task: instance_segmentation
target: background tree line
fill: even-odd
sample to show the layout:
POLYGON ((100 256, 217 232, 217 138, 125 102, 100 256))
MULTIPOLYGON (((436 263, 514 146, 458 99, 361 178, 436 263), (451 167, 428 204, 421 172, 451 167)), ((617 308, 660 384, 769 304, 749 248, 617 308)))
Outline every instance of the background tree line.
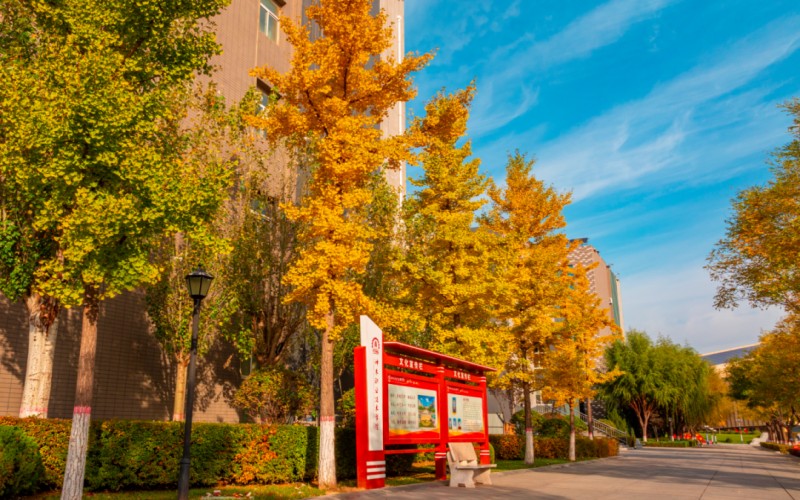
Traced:
POLYGON ((799 421, 800 400, 797 386, 800 381, 797 347, 800 343, 800 101, 796 98, 783 105, 794 121, 789 128, 791 141, 771 154, 768 163, 772 178, 764 185, 745 189, 732 200, 732 215, 726 222, 726 233, 710 254, 707 267, 713 279, 720 282, 715 299, 717 308, 735 308, 743 301, 754 307, 780 307, 786 314, 772 331, 763 333, 758 347, 742 358, 731 362, 728 368, 731 397, 741 401, 761 419, 768 422, 771 439, 783 442, 790 438, 791 430, 799 421))

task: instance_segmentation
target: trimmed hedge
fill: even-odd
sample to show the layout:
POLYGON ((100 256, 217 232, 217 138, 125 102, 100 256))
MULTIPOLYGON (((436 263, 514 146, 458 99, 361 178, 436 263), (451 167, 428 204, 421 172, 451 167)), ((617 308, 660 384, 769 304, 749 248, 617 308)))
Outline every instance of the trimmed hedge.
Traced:
MULTIPOLYGON (((191 480, 194 486, 208 486, 222 483, 243 485, 293 482, 315 478, 318 452, 318 431, 317 427, 197 423, 192 426, 191 480)), ((91 422, 86 471, 86 487, 90 490, 153 489, 176 487, 180 467, 184 426, 182 422, 155 422, 109 420, 91 422)), ((59 489, 63 480, 71 424, 70 420, 0 417, 0 425, 12 426, 24 431, 39 448, 44 464, 44 472, 39 481, 39 488, 59 489)), ((353 429, 337 429, 337 478, 344 479, 356 477, 353 429)))
POLYGON ((679 440, 677 441, 648 441, 642 444, 646 447, 678 448, 695 447, 697 446, 697 442, 693 440, 679 440))
POLYGON ((783 454, 788 454, 791 447, 791 445, 772 442, 760 442, 761 447, 775 451, 778 451, 783 454))
MULTIPOLYGON (((197 423, 192 429, 191 481, 194 486, 210 486, 220 484, 257 484, 286 483, 316 478, 318 451, 318 431, 317 427, 197 423)), ((91 491, 108 491, 174 488, 177 483, 182 452, 184 426, 183 422, 156 422, 117 420, 91 422, 84 486, 91 491)), ((33 451, 38 447, 44 460, 44 466, 37 477, 35 488, 59 489, 63 480, 71 424, 70 420, 0 417, 0 426, 5 425, 15 433, 28 433, 33 451)), ((355 430, 351 428, 336 428, 336 466, 338 479, 356 478, 355 430)), ((420 455, 414 454, 387 455, 387 475, 405 474, 420 455)), ((490 447, 491 458, 494 462, 494 447, 490 447)))
POLYGON ((20 418, 0 416, 0 425, 17 427, 27 434, 38 446, 44 469, 44 475, 41 485, 50 489, 60 488, 63 480, 72 420, 65 420, 30 418, 20 419, 20 418))
MULTIPOLYGON (((576 436, 576 459, 593 458, 601 458, 618 455, 619 445, 615 439, 597 437, 593 440, 582 436, 576 436)), ((511 460, 520 460, 524 459, 525 436, 503 434, 505 435, 490 435, 490 442, 493 446, 498 459, 511 460)), ((567 459, 569 451, 569 440, 564 438, 536 437, 534 441, 534 453, 536 457, 547 458, 567 459)))
POLYGON ((38 486, 43 480, 44 472, 41 455, 35 442, 20 429, 9 426, 0 426, 0 498, 11 498, 16 496, 35 492, 38 486))
MULTIPOLYGON (((531 415, 533 429, 537 436, 542 437, 569 437, 570 428, 568 416, 566 416, 556 413, 541 414, 532 410, 531 415)), ((523 436, 525 432, 524 417, 524 410, 520 410, 512 415, 511 422, 515 425, 516 433, 523 436)), ((588 425, 576 416, 575 421, 575 427, 578 432, 588 431, 588 425)))

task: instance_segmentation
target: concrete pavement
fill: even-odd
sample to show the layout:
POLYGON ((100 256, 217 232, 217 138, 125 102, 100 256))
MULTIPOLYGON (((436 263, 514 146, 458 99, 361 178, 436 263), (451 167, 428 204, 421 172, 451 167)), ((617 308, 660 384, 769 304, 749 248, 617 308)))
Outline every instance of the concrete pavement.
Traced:
POLYGON ((343 499, 367 499, 382 498, 426 500, 484 498, 561 500, 568 499, 636 500, 687 499, 717 500, 728 499, 755 499, 759 500, 786 499, 800 500, 800 460, 746 445, 717 445, 712 448, 681 449, 661 448, 622 451, 619 457, 537 469, 492 473, 493 486, 479 486, 475 489, 449 488, 444 482, 437 482, 335 495, 343 499))

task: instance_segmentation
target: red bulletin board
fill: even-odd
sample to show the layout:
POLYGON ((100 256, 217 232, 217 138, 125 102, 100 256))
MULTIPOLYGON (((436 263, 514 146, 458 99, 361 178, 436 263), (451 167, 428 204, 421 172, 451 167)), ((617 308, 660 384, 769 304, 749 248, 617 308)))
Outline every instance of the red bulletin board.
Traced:
POLYGON ((448 442, 472 442, 479 445, 481 463, 489 463, 489 449, 485 374, 495 369, 432 351, 397 342, 384 342, 380 328, 366 316, 361 316, 361 346, 355 348, 356 440, 358 485, 362 488, 382 488, 385 484, 385 454, 434 452, 437 479, 446 479, 446 455, 448 442), (403 447, 422 444, 432 446, 422 449, 403 447))

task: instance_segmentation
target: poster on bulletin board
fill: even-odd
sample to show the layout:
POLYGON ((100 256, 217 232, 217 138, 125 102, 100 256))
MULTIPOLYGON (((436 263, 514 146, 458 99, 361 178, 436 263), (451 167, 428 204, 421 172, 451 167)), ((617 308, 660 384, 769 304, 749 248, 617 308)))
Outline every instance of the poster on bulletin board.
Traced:
POLYGON ((447 393, 448 411, 448 432, 451 437, 467 437, 473 435, 480 437, 484 434, 483 399, 479 396, 470 395, 464 391, 454 391, 451 387, 447 393))
POLYGON ((436 439, 440 437, 437 393, 434 388, 427 388, 417 381, 395 376, 390 376, 387 389, 388 395, 388 438, 419 439, 436 439))

